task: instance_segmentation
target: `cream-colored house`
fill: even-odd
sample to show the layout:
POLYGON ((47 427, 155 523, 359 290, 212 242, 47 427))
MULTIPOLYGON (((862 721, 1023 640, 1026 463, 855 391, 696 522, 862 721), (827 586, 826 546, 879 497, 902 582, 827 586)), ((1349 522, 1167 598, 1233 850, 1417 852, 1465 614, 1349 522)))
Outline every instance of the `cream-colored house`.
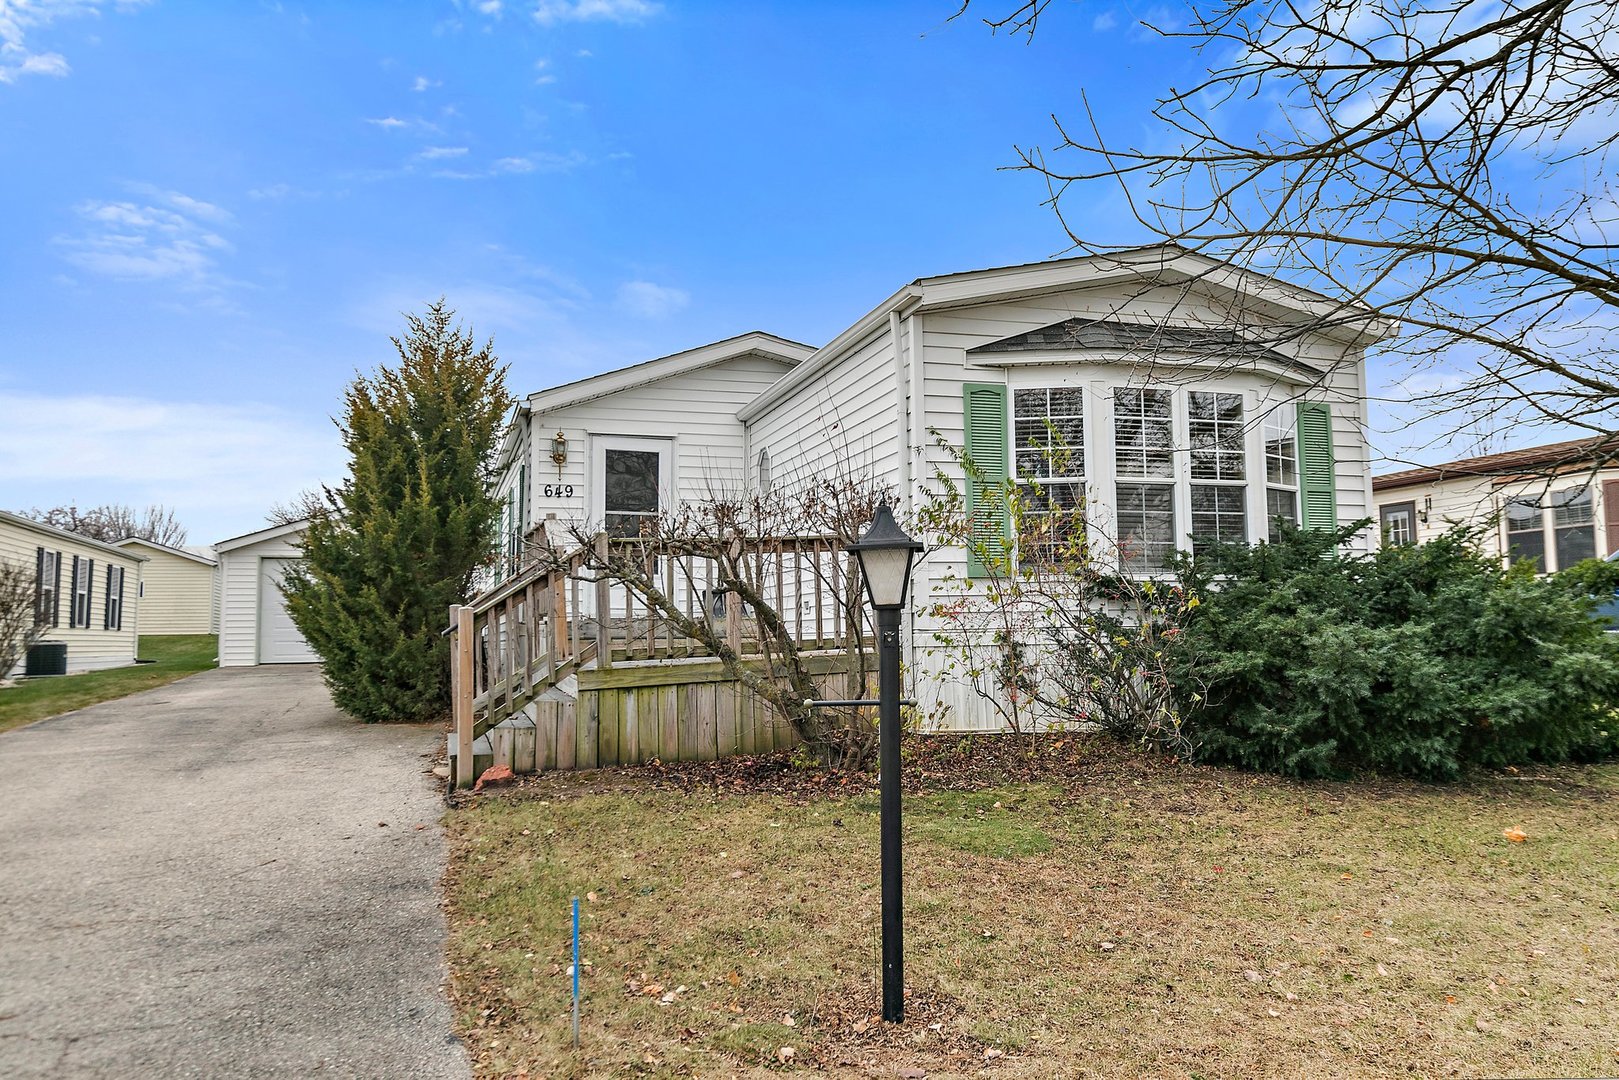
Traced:
POLYGON ((317 663, 320 658, 303 638, 287 612, 281 585, 287 570, 302 558, 301 540, 309 522, 299 521, 267 528, 214 544, 219 563, 220 596, 219 609, 219 662, 221 667, 282 663, 317 663))
POLYGON ((1486 551, 1512 562, 1533 558, 1543 571, 1556 572, 1587 558, 1608 556, 1619 549, 1619 466, 1611 437, 1597 436, 1397 472, 1374 478, 1373 487, 1384 544, 1423 543, 1459 523, 1488 525, 1483 544, 1486 551))
POLYGON ((49 626, 43 641, 66 644, 67 671, 72 672, 127 665, 135 663, 139 631, 140 588, 146 555, 103 543, 0 510, 0 559, 30 569, 35 581, 35 610, 49 626))
POLYGON ((215 598, 216 559, 202 552, 173 547, 137 537, 129 537, 114 544, 121 549, 146 556, 148 560, 143 570, 141 592, 142 631, 148 635, 203 634, 217 633, 215 598))

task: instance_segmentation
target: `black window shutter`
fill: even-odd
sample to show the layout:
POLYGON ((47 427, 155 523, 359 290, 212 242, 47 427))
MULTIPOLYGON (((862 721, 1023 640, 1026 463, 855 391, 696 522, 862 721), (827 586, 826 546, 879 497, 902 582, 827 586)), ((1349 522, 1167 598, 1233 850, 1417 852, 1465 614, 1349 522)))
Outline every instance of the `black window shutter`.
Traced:
POLYGON ((105 572, 106 579, 104 605, 104 630, 110 630, 114 629, 112 624, 113 608, 112 600, 113 596, 113 575, 114 567, 108 565, 105 572))
POLYGON ((37 547, 36 552, 36 582, 34 606, 35 624, 45 621, 46 613, 44 609, 44 574, 45 552, 44 547, 37 547))
POLYGON ((62 563, 62 552, 58 551, 55 554, 53 573, 53 585, 51 597, 50 623, 53 628, 59 626, 60 592, 60 571, 62 563))
POLYGON ((74 555, 72 563, 72 571, 70 579, 70 603, 69 607, 70 621, 70 629, 78 627, 78 618, 79 612, 77 598, 77 588, 79 580, 80 564, 80 556, 74 555))

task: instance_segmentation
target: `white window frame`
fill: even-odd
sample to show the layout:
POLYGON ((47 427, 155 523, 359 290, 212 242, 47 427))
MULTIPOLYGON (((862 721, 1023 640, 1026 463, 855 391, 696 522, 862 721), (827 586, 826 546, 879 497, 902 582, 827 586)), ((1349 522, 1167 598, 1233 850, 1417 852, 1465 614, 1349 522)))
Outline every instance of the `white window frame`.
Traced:
POLYGON ((605 528, 605 459, 608 450, 651 451, 659 453, 658 512, 664 515, 674 509, 676 440, 668 438, 601 434, 592 436, 591 443, 590 505, 592 526, 605 528))
POLYGON ((1270 510, 1269 495, 1271 491, 1289 493, 1292 501, 1292 522, 1296 527, 1301 521, 1300 493, 1301 489, 1301 471, 1296 402, 1284 401, 1271 407, 1260 417, 1258 438, 1261 467, 1258 504, 1261 510, 1261 523, 1265 539, 1270 540, 1272 515, 1270 510), (1273 431, 1279 435, 1291 433, 1293 445, 1292 463, 1293 479, 1291 484, 1270 479, 1268 442, 1273 431), (1273 426, 1273 419, 1281 421, 1273 426))
MULTIPOLYGON (((1077 486, 1081 505, 1089 507, 1089 474, 1091 467, 1092 422, 1093 404, 1089 390, 1082 382, 1060 381, 1026 385, 1008 385, 1008 459, 1012 481, 1019 488, 1045 488, 1050 485, 1077 486), (1035 391, 1047 391, 1046 407, 1041 419, 1050 419, 1050 394, 1052 390, 1074 391, 1080 395, 1080 443, 1077 449, 1081 464, 1079 475, 1055 475, 1049 467, 1051 458, 1047 455, 1047 467, 1042 475, 1025 478, 1018 463, 1017 394, 1035 391)), ((1088 513, 1083 527, 1088 540, 1090 523, 1088 513)), ((1034 510, 1033 514, 1044 517, 1050 511, 1034 510)), ((1020 537, 1017 556, 1023 556, 1020 537)))

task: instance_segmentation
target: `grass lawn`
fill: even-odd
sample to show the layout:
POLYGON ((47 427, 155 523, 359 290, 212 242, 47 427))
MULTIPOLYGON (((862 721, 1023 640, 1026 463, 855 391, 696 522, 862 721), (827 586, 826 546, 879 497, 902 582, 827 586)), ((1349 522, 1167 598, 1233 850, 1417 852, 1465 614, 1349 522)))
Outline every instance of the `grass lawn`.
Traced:
POLYGON ((155 687, 215 666, 218 638, 214 635, 162 635, 140 637, 137 655, 157 662, 63 676, 25 680, 13 688, 0 689, 0 732, 46 718, 155 687))
POLYGON ((1099 740, 1070 740, 1073 760, 1060 781, 999 783, 979 790, 921 790, 905 799, 908 1023, 897 1031, 876 1020, 879 947, 877 798, 864 791, 843 797, 681 790, 645 770, 544 777, 449 812, 451 959, 457 1019, 481 1076, 753 1076, 818 1068, 833 1075, 1274 1077, 1416 1075, 1562 1076, 1619 1074, 1619 766, 1549 770, 1446 787, 1396 783, 1310 784, 1142 760, 1099 740), (584 897, 582 1050, 568 1046, 568 902, 584 897))

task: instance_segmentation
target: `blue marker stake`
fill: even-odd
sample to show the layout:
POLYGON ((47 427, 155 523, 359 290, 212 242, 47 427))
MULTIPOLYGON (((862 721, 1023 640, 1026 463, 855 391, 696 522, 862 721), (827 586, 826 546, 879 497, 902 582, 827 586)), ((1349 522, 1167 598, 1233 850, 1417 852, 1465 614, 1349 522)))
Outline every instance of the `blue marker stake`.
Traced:
POLYGON ((574 897, 572 903, 572 953, 573 959, 572 976, 572 1029, 573 1045, 577 1049, 579 1042, 580 993, 580 962, 579 931, 580 911, 578 898, 574 897))

